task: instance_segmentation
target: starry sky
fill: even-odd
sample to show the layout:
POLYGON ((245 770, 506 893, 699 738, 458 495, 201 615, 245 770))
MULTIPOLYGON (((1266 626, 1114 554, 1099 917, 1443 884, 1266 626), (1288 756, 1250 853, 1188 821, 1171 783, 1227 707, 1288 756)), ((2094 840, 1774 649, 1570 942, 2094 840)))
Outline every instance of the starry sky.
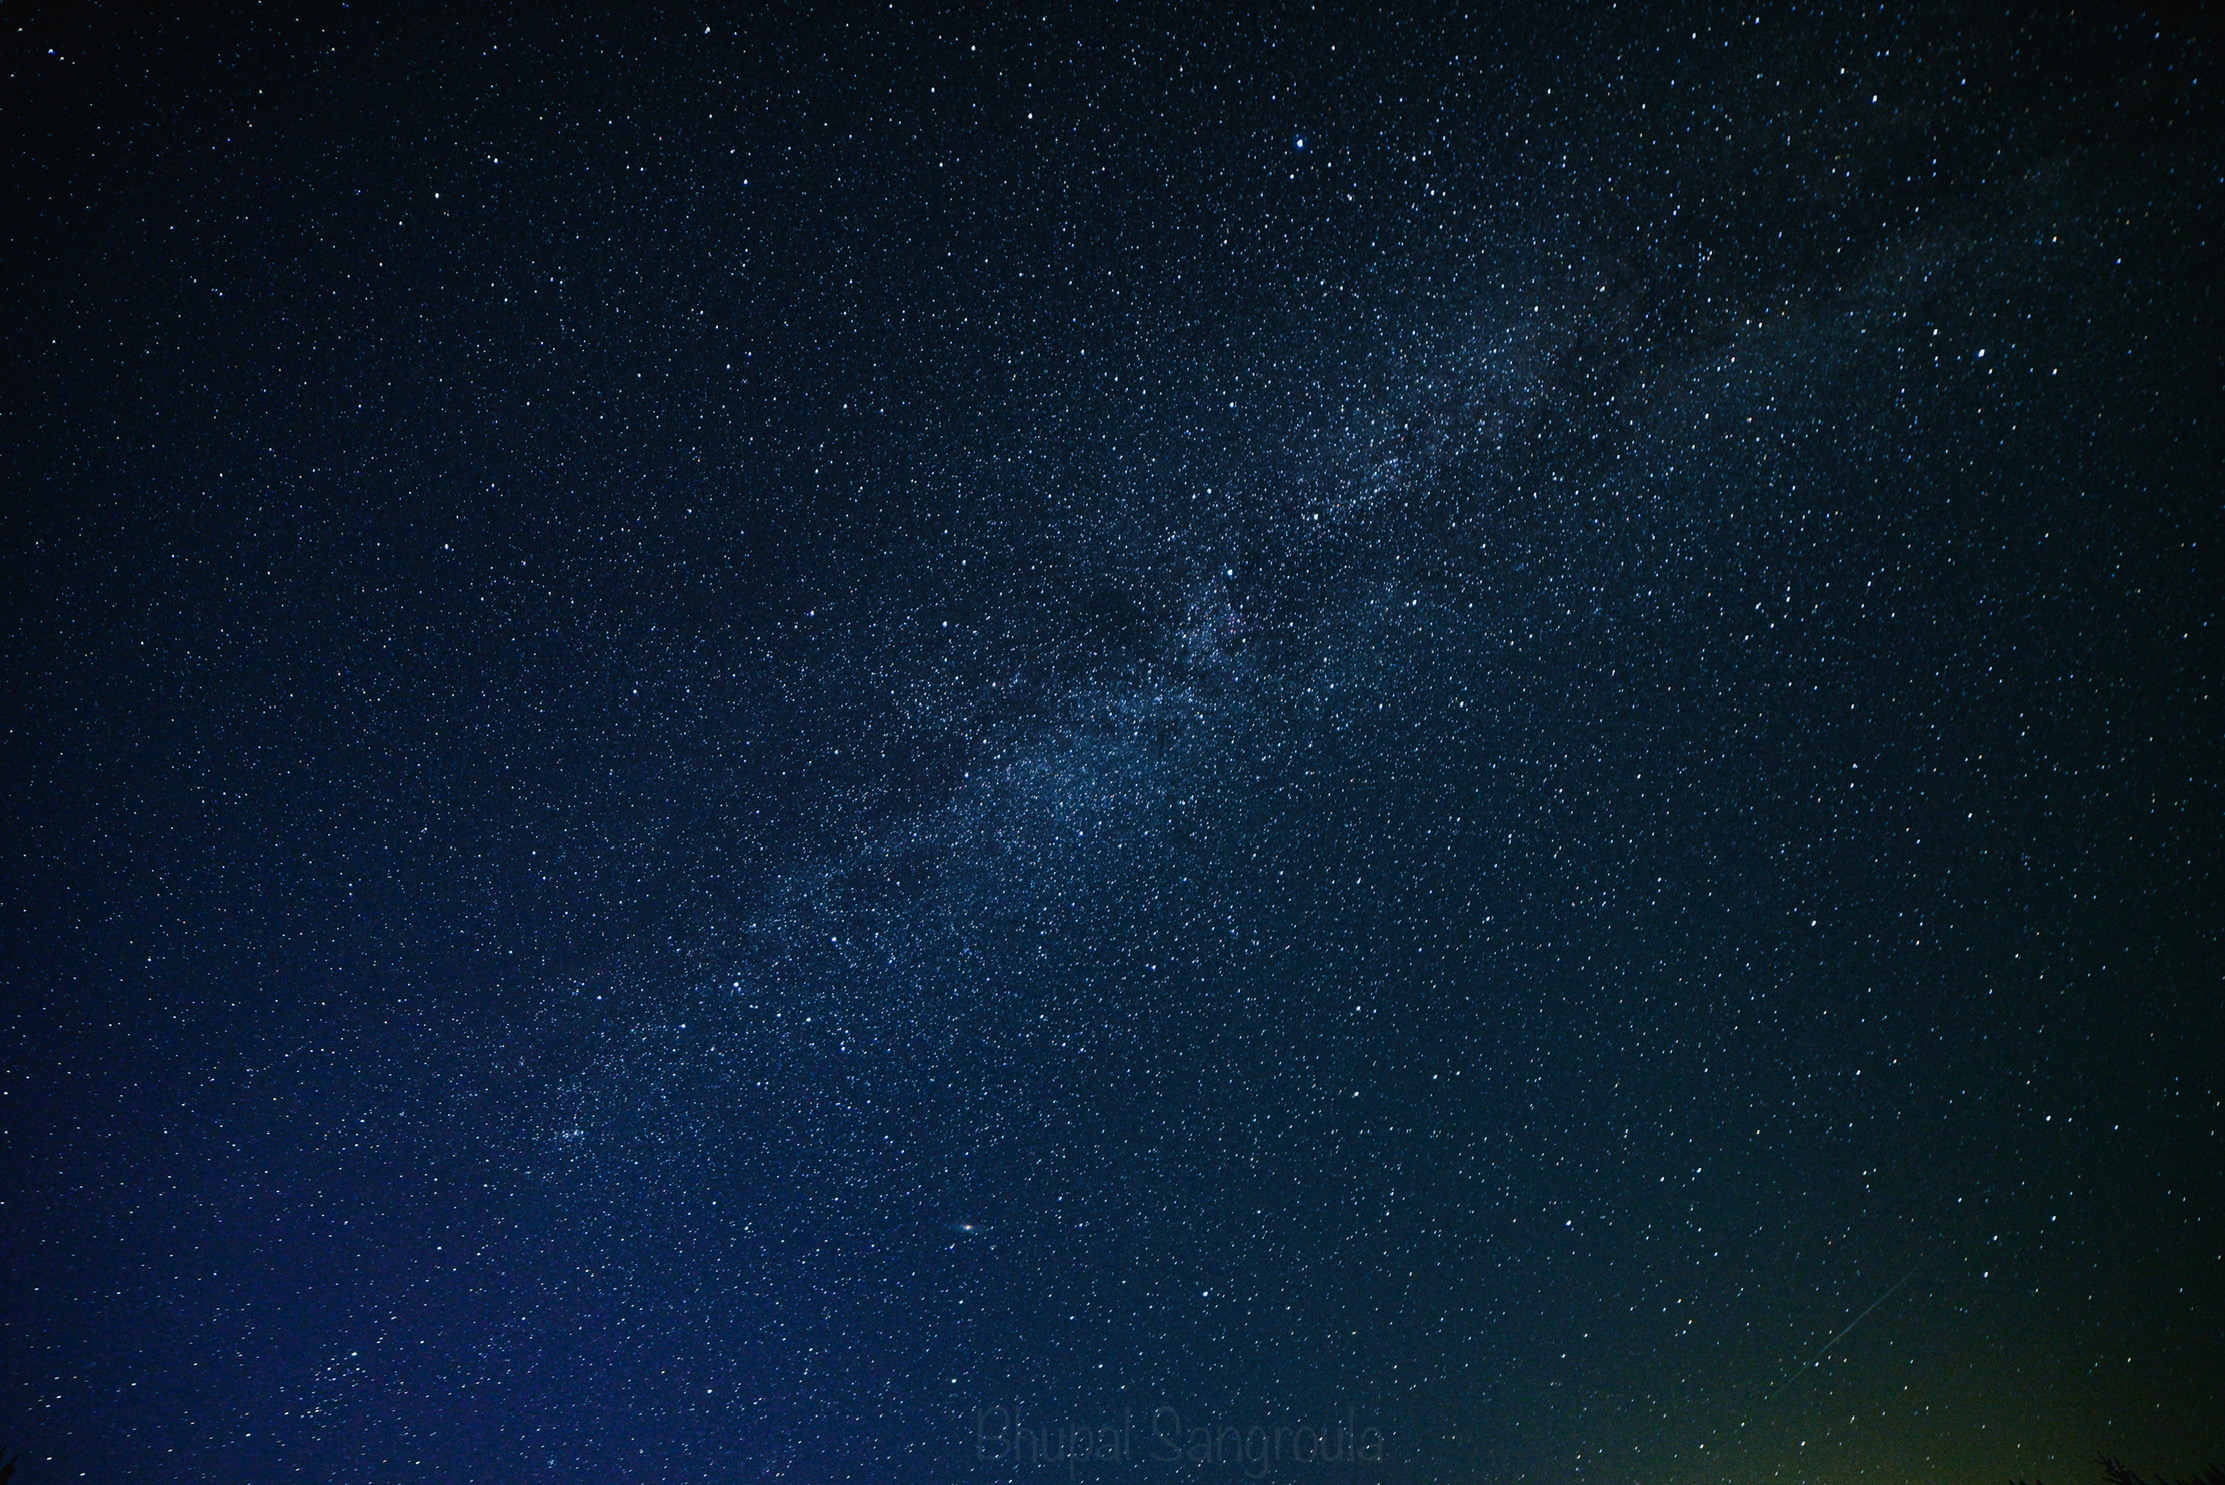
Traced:
POLYGON ((20 1480, 869 1481, 2084 1482, 2096 1450, 2178 1473, 2225 1455, 2225 1144, 2220 1141, 2220 213, 2217 42, 2198 13, 1963 6, 1186 6, 1104 2, 1008 9, 263 5, 168 19, 56 4, 7 10, 0 284, 5 846, 0 882, 0 1443, 27 1451, 20 1480))

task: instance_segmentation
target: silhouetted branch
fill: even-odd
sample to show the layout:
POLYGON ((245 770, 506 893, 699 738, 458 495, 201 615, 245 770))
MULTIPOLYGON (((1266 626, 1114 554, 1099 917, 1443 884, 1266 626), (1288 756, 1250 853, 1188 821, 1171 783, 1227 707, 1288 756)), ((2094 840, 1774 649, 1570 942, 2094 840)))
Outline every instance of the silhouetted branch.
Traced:
MULTIPOLYGON (((2151 1480, 2143 1477, 2119 1461, 2107 1455, 2096 1455, 2100 1467, 2103 1485, 2225 1485, 2225 1469, 2215 1464, 2192 1476, 2180 1480, 2160 1475, 2151 1480)), ((2025 1481, 2012 1479, 2008 1485, 2044 1485, 2041 1481, 2025 1481)))
POLYGON ((2225 1485, 2225 1469, 2213 1463, 2203 1471, 2186 1479, 2176 1480, 2160 1475, 2150 1482, 2120 1462, 2106 1455, 2097 1455, 2105 1485, 2225 1485))

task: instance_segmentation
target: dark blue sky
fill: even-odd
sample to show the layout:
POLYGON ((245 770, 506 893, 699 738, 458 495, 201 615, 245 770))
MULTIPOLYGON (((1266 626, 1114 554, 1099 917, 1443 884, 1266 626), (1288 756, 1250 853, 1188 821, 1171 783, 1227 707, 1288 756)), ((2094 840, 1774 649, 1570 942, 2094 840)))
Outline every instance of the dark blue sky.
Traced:
POLYGON ((2214 39, 2182 18, 1834 8, 1205 9, 1111 4, 1035 11, 313 8, 206 21, 29 11, 9 39, 0 301, 7 810, 0 1090, 0 1437, 44 1480, 1054 1480, 1010 1443, 1127 1422, 1127 1444, 1076 1479, 2082 1481, 2097 1450, 2182 1473, 2225 1452, 2217 919, 2220 131, 2214 39), (1216 1439, 1209 1459, 1155 1459, 1149 1419, 1216 1439), (1327 1450, 1372 1428, 1381 1459, 1287 1458, 1327 1450))

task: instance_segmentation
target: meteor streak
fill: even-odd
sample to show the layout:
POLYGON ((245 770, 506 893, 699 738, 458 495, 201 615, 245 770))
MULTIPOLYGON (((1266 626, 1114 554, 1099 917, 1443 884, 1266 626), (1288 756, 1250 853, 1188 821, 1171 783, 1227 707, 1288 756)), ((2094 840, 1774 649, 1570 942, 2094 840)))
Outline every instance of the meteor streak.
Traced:
POLYGON ((1888 1298, 1906 1284, 1922 1266, 1920 1262, 1913 1267, 1828 1341, 1818 1352, 1790 1374, 1765 1398, 1764 1403, 1771 1402, 1806 1371, 1814 1367, 1842 1340, 1888 1298))

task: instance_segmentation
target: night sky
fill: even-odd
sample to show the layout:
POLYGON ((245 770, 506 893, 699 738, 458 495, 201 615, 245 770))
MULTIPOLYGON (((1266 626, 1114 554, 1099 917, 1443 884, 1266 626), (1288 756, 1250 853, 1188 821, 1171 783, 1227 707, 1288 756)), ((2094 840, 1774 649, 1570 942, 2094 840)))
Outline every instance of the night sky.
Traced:
POLYGON ((0 592, 0 1440, 44 1481, 755 1481, 2090 1482, 2096 1450, 2174 1474, 2225 1458, 2225 996, 2220 987, 2225 120, 2213 16, 1946 6, 1218 8, 1100 1, 1020 10, 253 6, 165 20, 88 6, 8 6, 0 116, 0 592))

